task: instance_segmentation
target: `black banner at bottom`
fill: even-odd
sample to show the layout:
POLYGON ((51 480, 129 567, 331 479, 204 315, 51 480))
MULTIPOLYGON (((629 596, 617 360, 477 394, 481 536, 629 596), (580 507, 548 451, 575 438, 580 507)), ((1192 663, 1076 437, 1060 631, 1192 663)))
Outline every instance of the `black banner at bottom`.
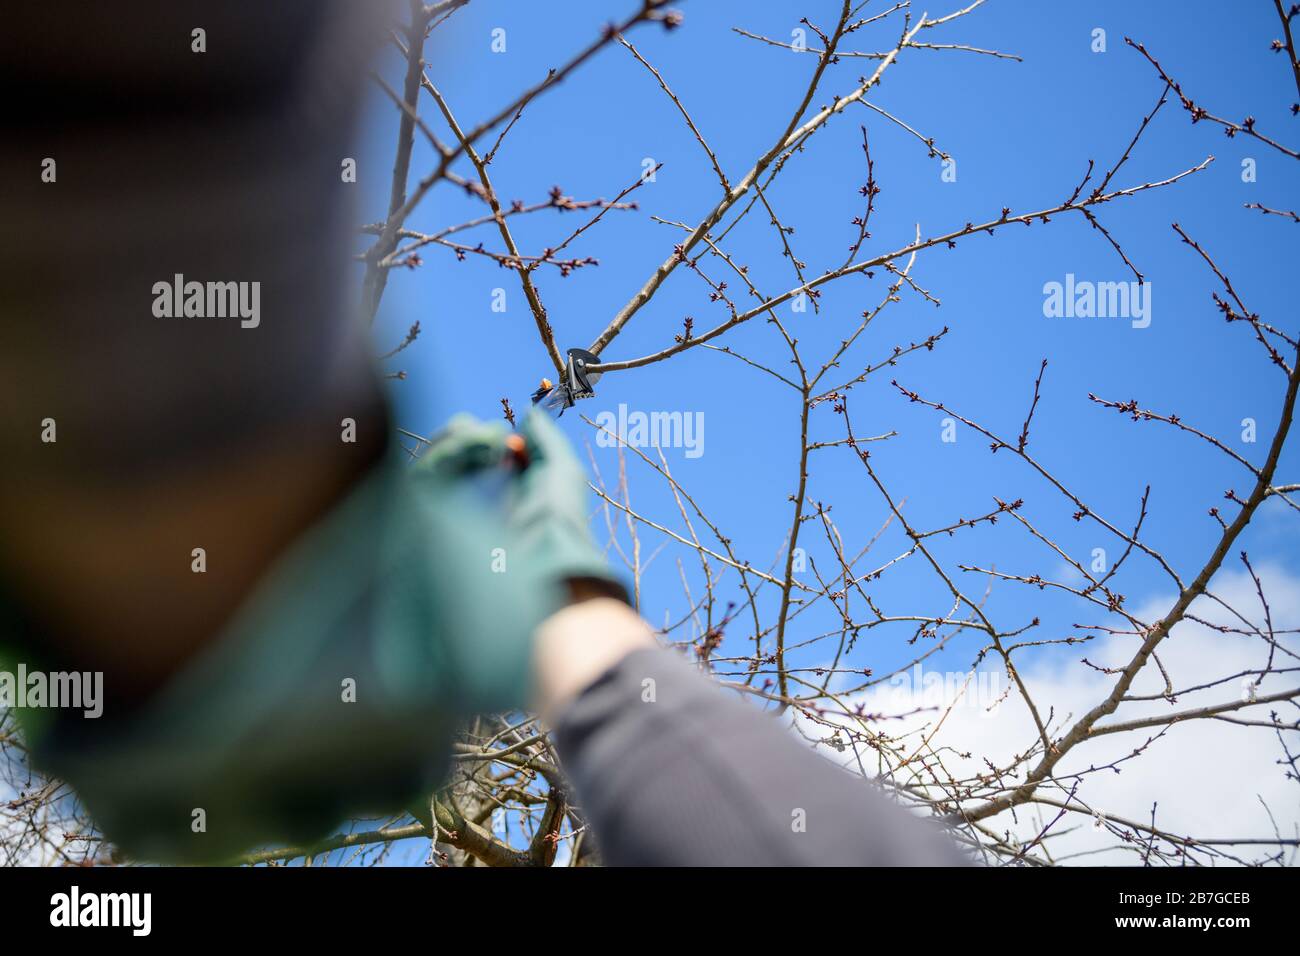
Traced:
POLYGON ((745 935, 775 921, 794 933, 878 942, 891 937, 936 945, 988 931, 1010 940, 1029 930, 1072 940, 1198 934, 1228 945, 1242 933, 1265 932, 1270 939, 1294 938, 1295 875, 1284 869, 1109 869, 1093 868, 966 870, 580 870, 521 873, 478 869, 135 868, 15 869, 0 872, 0 896, 4 901, 4 938, 11 944, 33 935, 83 944, 154 939, 170 942, 336 944, 353 939, 373 945, 383 938, 432 926, 441 934, 461 921, 493 936, 539 929, 569 933, 590 926, 608 936, 611 914, 633 926, 653 926, 666 946, 711 933, 708 928, 745 935))

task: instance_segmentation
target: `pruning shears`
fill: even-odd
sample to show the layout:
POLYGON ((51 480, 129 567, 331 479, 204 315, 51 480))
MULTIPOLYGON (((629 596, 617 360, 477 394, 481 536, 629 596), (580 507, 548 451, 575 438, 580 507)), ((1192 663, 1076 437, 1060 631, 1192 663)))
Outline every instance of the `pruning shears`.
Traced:
POLYGON ((540 387, 532 394, 532 402, 558 417, 579 400, 594 397, 594 386, 603 373, 589 371, 589 366, 598 364, 599 360, 596 355, 586 349, 572 348, 567 351, 567 361, 560 383, 553 383, 547 378, 542 379, 540 387))

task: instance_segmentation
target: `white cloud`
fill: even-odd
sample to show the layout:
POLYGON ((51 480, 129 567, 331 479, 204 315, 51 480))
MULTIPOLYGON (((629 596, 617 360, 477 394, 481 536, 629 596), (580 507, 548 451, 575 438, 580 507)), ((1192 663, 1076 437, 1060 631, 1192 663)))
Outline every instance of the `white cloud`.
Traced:
MULTIPOLYGON (((1076 798, 1108 815, 1149 823, 1155 802, 1157 827, 1168 833, 1215 839, 1274 836, 1274 820, 1283 837, 1300 837, 1300 784, 1285 777, 1277 734, 1270 728, 1239 726, 1210 718, 1180 722, 1133 760, 1088 775, 1080 781, 1076 798)), ((1014 688, 989 714, 987 685, 977 700, 956 705, 933 736, 932 744, 971 754, 970 760, 944 755, 945 765, 957 776, 984 771, 984 756, 1003 766, 1038 737, 1026 706, 1014 688)), ((1078 662, 1083 655, 1100 667, 1119 667, 1131 660, 1137 637, 1110 637, 1083 644, 1081 652, 1020 673, 1045 720, 1053 709, 1052 730, 1057 735, 1105 697, 1116 679, 1078 662)), ((1192 621, 1183 621, 1156 651, 1177 690, 1265 666, 1269 646, 1258 637, 1224 634, 1192 621)), ((1055 856, 1089 853, 1076 859, 1081 863, 1136 864, 1140 859, 1116 847, 1120 841, 1082 813, 1067 813, 1052 829, 1048 846, 1055 856)), ((1078 745, 1057 765, 1056 774, 1066 787, 1054 795, 1063 798, 1073 782, 1068 775, 1123 759, 1160 729, 1154 728, 1104 736, 1078 745)), ((1126 703, 1100 724, 1137 719, 1242 699, 1244 681, 1234 680, 1208 690, 1183 694, 1172 705, 1164 701, 1126 703)), ((1300 627, 1300 579, 1277 566, 1258 567, 1275 629, 1300 627)), ((1210 590, 1262 628, 1264 615, 1252 580, 1245 572, 1225 571, 1216 577, 1210 590)), ((908 686, 884 686, 854 701, 874 713, 900 714, 935 702, 933 694, 920 702, 908 686)), ((1058 811, 1043 807, 987 819, 998 833, 1009 830, 1020 839, 1032 838, 1058 811)), ((1234 715, 1262 721, 1275 709, 1284 722, 1296 720, 1295 704, 1283 702, 1256 706, 1234 715)), ((1193 606, 1193 614, 1212 623, 1241 626, 1229 611, 1203 598, 1193 606)), ((1154 663, 1148 663, 1129 693, 1144 695, 1163 693, 1164 681, 1154 663)), ((1300 685, 1300 673, 1266 677, 1256 692, 1259 697, 1300 685)), ((920 715, 881 725, 895 733, 936 723, 934 709, 920 715)), ((1171 604, 1169 596, 1148 601, 1134 612, 1140 620, 1157 621, 1171 604)), ((1272 846, 1225 847, 1223 851, 1254 861, 1278 850, 1272 846)), ((1300 747, 1300 735, 1293 731, 1285 735, 1292 754, 1300 747)), ((1293 650, 1300 649, 1296 635, 1284 635, 1278 641, 1293 650)), ((1278 652, 1275 667, 1295 666, 1297 661, 1278 652)), ((1294 849, 1283 858, 1293 863, 1294 849)))

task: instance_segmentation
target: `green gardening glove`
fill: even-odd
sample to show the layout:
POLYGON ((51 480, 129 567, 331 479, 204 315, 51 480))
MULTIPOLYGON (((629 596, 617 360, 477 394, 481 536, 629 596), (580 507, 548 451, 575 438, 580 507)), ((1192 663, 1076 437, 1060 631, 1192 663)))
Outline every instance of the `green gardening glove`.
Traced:
POLYGON ((510 444, 511 437, 503 422, 484 422, 464 414, 455 416, 432 443, 415 468, 430 480, 453 479, 473 484, 499 508, 506 527, 512 534, 514 555, 554 580, 588 595, 593 593, 627 600, 626 591, 612 575, 604 556, 595 545, 588 527, 589 498, 586 475, 565 436, 543 411, 532 409, 518 432, 525 444, 522 456, 510 444))

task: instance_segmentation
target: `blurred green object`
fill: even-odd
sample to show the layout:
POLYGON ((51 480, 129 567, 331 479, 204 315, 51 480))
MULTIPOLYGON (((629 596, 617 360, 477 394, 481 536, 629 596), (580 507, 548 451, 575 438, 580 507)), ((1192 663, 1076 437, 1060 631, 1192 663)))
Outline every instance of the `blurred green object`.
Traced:
POLYGON ((569 600, 566 576, 609 575, 585 528, 585 479, 562 435, 548 422, 529 421, 531 463, 521 474, 504 466, 506 429, 459 417, 413 468, 398 446, 334 510, 290 548, 244 604, 223 636, 138 712, 89 720, 73 715, 29 712, 25 721, 36 764, 72 785, 109 838, 136 859, 172 862, 221 862, 259 845, 314 841, 351 816, 397 810, 428 797, 446 773, 450 734, 459 719, 476 712, 518 708, 528 703, 532 636, 537 625, 569 600))

